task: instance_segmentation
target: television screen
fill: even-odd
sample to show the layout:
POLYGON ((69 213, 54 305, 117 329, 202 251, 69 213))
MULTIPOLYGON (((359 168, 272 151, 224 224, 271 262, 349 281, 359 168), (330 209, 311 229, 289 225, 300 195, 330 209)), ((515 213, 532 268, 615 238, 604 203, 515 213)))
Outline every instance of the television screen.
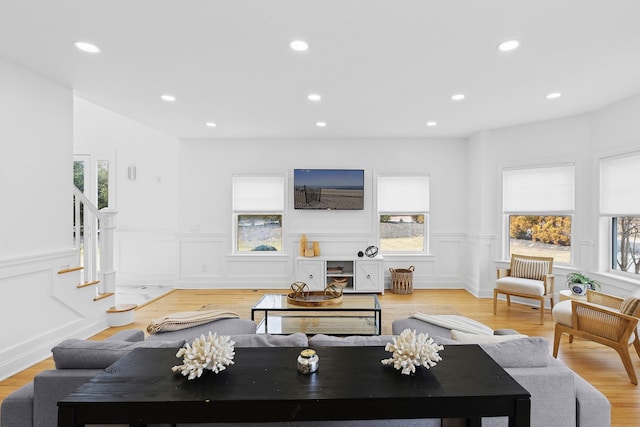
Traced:
POLYGON ((294 169, 294 209, 349 210, 364 210, 364 170, 340 169, 294 169))

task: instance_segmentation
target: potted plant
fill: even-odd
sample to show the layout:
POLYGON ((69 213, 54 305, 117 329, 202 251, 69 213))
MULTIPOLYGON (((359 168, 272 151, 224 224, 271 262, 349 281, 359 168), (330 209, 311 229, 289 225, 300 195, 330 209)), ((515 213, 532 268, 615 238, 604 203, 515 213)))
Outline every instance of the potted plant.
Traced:
POLYGON ((571 272, 566 277, 566 283, 568 287, 574 294, 579 295, 585 295, 588 289, 595 290, 600 290, 600 283, 590 278, 583 273, 575 272, 571 272))

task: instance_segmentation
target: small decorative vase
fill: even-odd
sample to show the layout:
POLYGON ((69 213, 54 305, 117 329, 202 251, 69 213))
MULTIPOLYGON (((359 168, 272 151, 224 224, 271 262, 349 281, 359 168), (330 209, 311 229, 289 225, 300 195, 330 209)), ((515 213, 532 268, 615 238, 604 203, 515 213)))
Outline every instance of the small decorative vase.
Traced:
POLYGON ((583 283, 571 283, 569 287, 573 294, 580 296, 581 296, 585 295, 587 290, 587 286, 583 283))

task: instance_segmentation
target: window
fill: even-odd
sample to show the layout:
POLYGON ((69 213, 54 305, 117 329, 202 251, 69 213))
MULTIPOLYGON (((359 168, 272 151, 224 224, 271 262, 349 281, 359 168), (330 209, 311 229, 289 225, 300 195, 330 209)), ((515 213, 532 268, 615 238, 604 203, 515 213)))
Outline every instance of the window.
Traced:
POLYGON ((553 257, 555 262, 569 263, 571 259, 571 216, 515 215, 509 215, 509 253, 511 253, 534 256, 553 257))
POLYGON ((640 154, 636 153, 617 157, 602 159, 600 165, 600 215, 609 219, 611 234, 611 257, 610 262, 611 270, 636 275, 640 274, 640 188, 638 184, 640 179, 640 154))
POLYGON ((283 250, 282 245, 283 214, 284 208, 284 178, 280 176, 233 176, 233 203, 235 238, 235 253, 242 253, 279 252, 283 250))
POLYGON ((613 233, 612 244, 612 269, 616 271, 626 272, 636 274, 640 274, 640 217, 612 217, 612 229, 613 233))
POLYGON ((427 253, 427 235, 426 231, 429 208, 429 176, 423 175, 389 175, 378 177, 378 204, 379 226, 379 247, 381 252, 392 253, 409 253, 414 252, 427 253))
POLYGON ((503 211, 506 221, 509 254, 518 254, 534 256, 552 256, 557 263, 571 263, 571 242, 572 218, 574 207, 574 165, 563 165, 560 166, 541 167, 503 170, 503 211))

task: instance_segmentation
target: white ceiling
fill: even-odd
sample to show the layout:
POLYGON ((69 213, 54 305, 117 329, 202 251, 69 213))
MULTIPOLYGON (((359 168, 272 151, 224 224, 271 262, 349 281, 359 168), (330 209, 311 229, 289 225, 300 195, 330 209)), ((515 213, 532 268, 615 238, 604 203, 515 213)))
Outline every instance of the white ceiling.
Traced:
POLYGON ((0 0, 0 57, 74 89, 79 96, 156 129, 181 138, 254 137, 330 138, 369 137, 464 137, 479 131, 589 112, 640 92, 640 0, 138 0, 0 0), (80 40, 97 44, 103 53, 91 55, 77 51, 71 43, 80 40), (508 54, 497 50, 497 44, 509 39, 519 39, 522 47, 508 54), (287 45, 299 37, 311 45, 307 52, 295 53, 287 45), (324 96, 320 103, 311 103, 306 97, 312 91, 324 96), (459 103, 449 99, 453 93, 464 92, 468 98, 459 103), (172 93, 178 100, 170 104, 159 98, 162 93, 172 93), (544 95, 557 91, 564 95, 557 100, 547 100, 544 95), (326 128, 316 128, 316 121, 326 121, 326 128), (204 125, 208 120, 218 124, 214 129, 204 125), (438 122, 436 127, 425 126, 430 119, 438 122))

